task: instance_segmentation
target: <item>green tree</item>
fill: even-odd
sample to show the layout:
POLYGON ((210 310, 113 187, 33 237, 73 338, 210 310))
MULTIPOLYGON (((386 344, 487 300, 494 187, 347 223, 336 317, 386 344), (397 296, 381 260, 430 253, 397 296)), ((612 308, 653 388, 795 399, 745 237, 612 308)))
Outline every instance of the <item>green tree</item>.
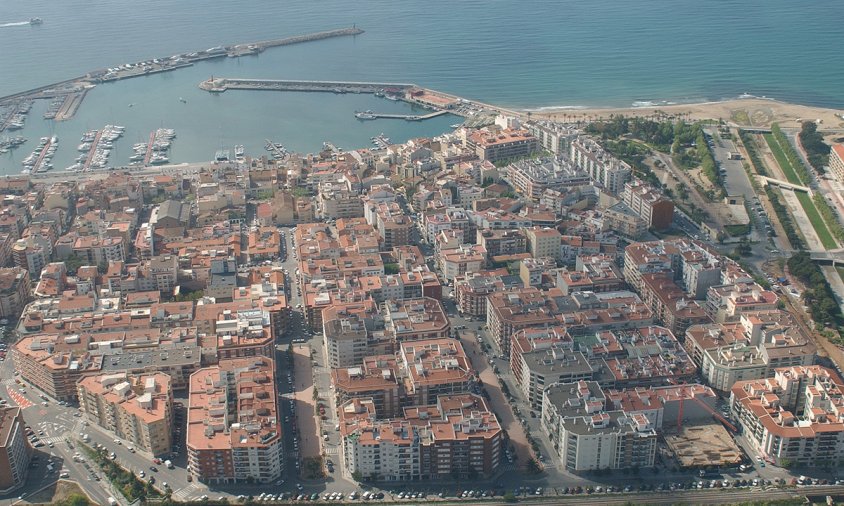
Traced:
POLYGON ((81 266, 85 265, 85 262, 82 258, 75 254, 74 254, 65 259, 65 265, 69 274, 75 275, 77 271, 81 266))
POLYGON ((510 503, 514 503, 518 502, 516 496, 511 492, 513 491, 508 491, 504 494, 503 498, 505 502, 510 503))

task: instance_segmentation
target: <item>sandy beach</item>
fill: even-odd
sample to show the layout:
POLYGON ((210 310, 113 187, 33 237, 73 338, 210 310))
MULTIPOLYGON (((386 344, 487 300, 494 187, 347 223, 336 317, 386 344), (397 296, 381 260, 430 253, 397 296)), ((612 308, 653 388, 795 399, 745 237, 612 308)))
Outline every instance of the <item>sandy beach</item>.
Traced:
POLYGON ((531 111, 531 118, 547 118, 559 121, 586 121, 609 117, 610 115, 639 116, 679 116, 689 120, 722 119, 735 126, 744 126, 769 127, 773 121, 785 128, 793 127, 798 128, 803 120, 820 120, 819 129, 831 132, 844 132, 844 110, 829 109, 786 103, 767 99, 749 98, 724 101, 692 104, 666 105, 650 107, 569 109, 531 111))

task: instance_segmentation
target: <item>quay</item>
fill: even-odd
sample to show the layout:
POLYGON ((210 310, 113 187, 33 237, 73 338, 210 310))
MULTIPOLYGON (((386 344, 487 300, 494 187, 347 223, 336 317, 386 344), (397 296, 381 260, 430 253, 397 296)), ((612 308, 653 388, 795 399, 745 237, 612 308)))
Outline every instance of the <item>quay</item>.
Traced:
POLYGON ((365 31, 354 26, 349 28, 326 31, 279 39, 275 39, 245 44, 241 44, 230 46, 226 48, 229 57, 235 57, 258 53, 268 48, 301 43, 314 41, 343 36, 353 36, 363 34, 365 31))
POLYGON ((447 110, 439 110, 423 115, 405 115, 397 114, 367 113, 376 119, 399 119, 409 121, 421 121, 452 113, 447 110))
POLYGON ((57 121, 64 121, 72 118, 78 109, 90 88, 86 88, 79 92, 72 92, 66 95, 63 104, 53 118, 57 121))
POLYGON ((200 88, 209 92, 222 93, 229 89, 238 90, 257 90, 307 92, 359 93, 377 93, 382 90, 391 88, 401 92, 415 87, 415 85, 406 83, 387 83, 343 81, 319 81, 285 80, 247 79, 217 78, 211 78, 199 84, 200 88))

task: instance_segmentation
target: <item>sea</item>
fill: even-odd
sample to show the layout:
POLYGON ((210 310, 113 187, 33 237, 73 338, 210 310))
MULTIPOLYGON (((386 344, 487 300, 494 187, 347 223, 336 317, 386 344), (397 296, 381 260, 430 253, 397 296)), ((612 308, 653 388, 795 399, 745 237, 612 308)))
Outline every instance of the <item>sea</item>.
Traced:
POLYGON ((450 115, 416 123, 397 120, 357 121, 355 110, 410 114, 411 106, 367 95, 250 91, 204 92, 196 86, 210 76, 252 78, 409 82, 506 107, 523 109, 609 107, 723 100, 749 95, 819 106, 844 108, 840 0, 708 0, 589 0, 459 0, 364 0, 357 2, 338 0, 28 0, 24 2, 0 1, 0 96, 74 77, 95 69, 237 43, 245 43, 352 26, 364 29, 365 34, 270 49, 256 56, 217 59, 180 70, 100 85, 90 92, 72 121, 57 122, 41 118, 48 102, 38 100, 20 134, 29 142, 0 158, 0 174, 14 174, 42 136, 57 135, 60 145, 53 162, 56 171, 72 164, 83 132, 110 124, 125 125, 127 134, 115 144, 111 165, 127 165, 133 143, 146 141, 151 131, 162 126, 178 132, 169 156, 172 162, 211 160, 217 150, 244 144, 247 154, 261 156, 267 139, 299 152, 318 152, 326 141, 347 149, 370 146, 372 137, 383 133, 396 142, 445 132, 461 119, 450 115), (29 25, 26 20, 41 17, 44 24, 29 25))

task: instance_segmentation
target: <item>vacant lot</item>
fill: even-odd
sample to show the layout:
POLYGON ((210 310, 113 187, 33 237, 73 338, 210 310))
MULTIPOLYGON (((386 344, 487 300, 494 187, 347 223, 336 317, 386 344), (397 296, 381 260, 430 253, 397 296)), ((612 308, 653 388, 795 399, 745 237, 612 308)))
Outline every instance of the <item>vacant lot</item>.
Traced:
POLYGON ((680 434, 666 435, 665 439, 669 448, 683 467, 726 466, 737 464, 741 462, 742 454, 733 439, 722 425, 713 423, 705 425, 688 426, 682 427, 680 434))

